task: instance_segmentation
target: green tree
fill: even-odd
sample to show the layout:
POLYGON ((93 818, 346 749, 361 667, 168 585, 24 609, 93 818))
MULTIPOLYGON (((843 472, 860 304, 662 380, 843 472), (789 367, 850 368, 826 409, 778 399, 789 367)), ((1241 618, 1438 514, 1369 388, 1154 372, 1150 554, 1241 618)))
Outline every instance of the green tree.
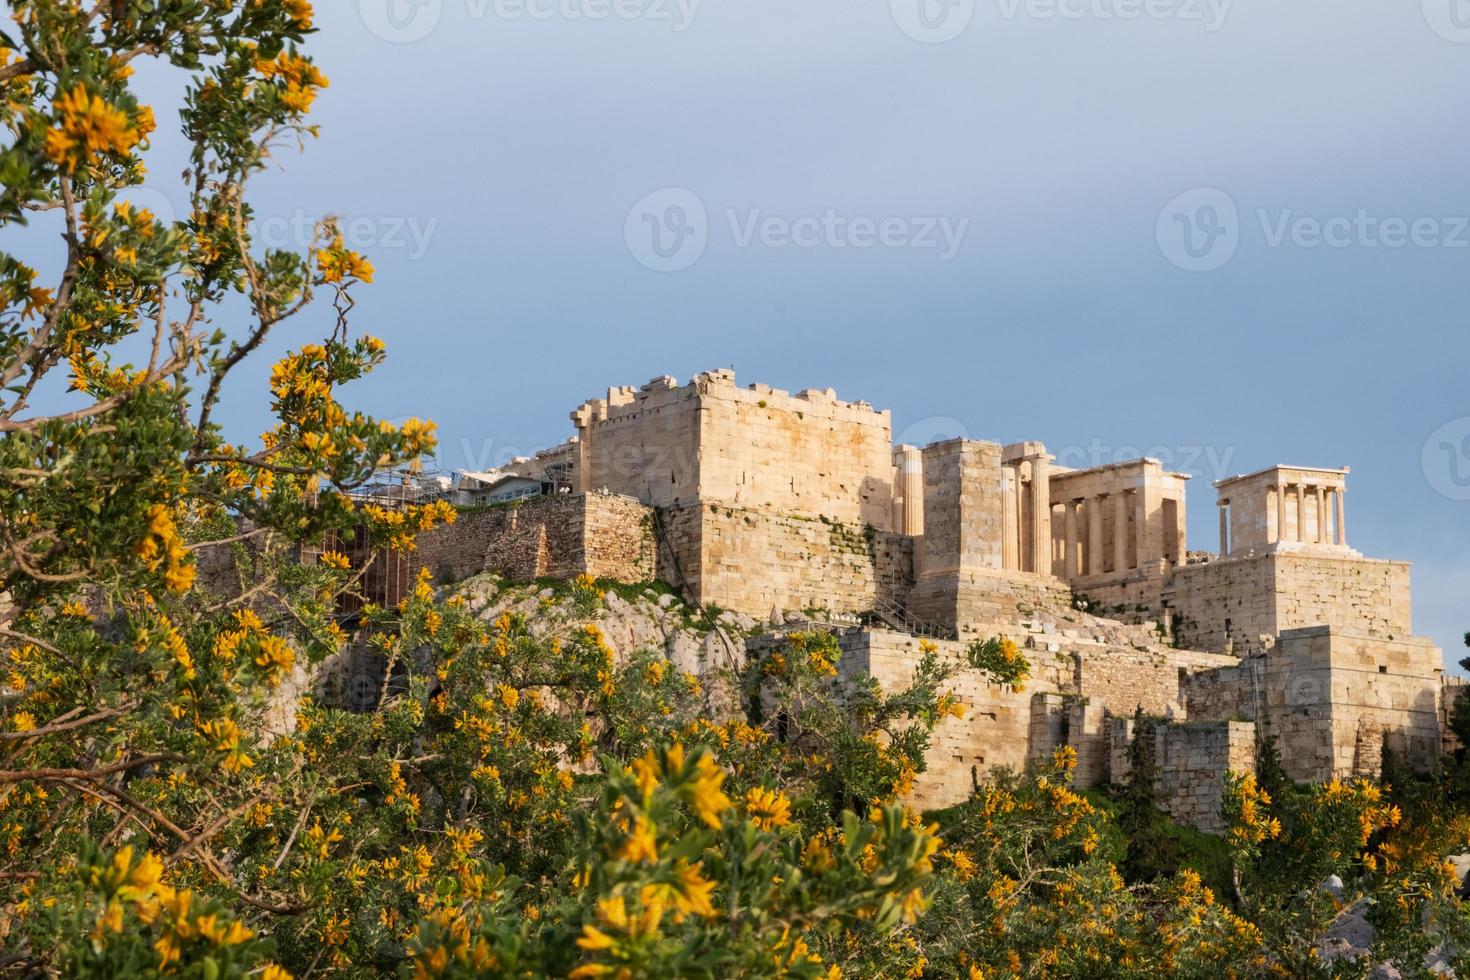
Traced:
POLYGON ((1172 842, 1163 831, 1161 804, 1157 787, 1158 773, 1156 754, 1156 721, 1147 717, 1140 708, 1135 714, 1133 736, 1128 748, 1129 774, 1118 795, 1118 824, 1126 839, 1126 851, 1122 866, 1125 877, 1131 882, 1151 882, 1175 868, 1172 842))

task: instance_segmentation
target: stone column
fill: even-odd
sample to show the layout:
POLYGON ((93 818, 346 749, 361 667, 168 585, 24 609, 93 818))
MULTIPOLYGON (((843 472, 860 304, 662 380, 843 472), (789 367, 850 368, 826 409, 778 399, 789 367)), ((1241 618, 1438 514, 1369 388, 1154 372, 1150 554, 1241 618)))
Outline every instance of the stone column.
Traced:
POLYGON ((1032 478, 1030 483, 1032 528, 1032 570, 1040 574, 1049 574, 1052 569, 1051 507, 1049 485, 1049 457, 1044 454, 1031 457, 1032 478))
POLYGON ((1219 507, 1219 521, 1220 537, 1219 552, 1221 558, 1229 555, 1229 502, 1220 502, 1219 507))
POLYGON ((1090 499, 1087 504, 1088 547, 1087 552, 1087 575, 1100 575, 1104 573, 1103 549, 1103 518, 1106 496, 1099 495, 1090 499))
POLYGON ((1063 579, 1070 580, 1078 575, 1078 563, 1077 559, 1078 545, 1078 511, 1079 501, 1073 500, 1065 503, 1064 544, 1064 566, 1063 579))
POLYGON ((1338 546, 1348 547, 1345 519, 1345 486, 1337 488, 1336 495, 1337 540, 1338 546))
POLYGON ((1276 486, 1277 522, 1275 541, 1280 542, 1286 540, 1286 508, 1285 504, 1286 490, 1286 485, 1283 481, 1276 486))
POLYGON ((1128 492, 1120 492, 1115 495, 1114 572, 1119 573, 1128 570, 1127 548, 1128 538, 1128 492))
POLYGON ((1140 568, 1145 567, 1145 562, 1150 558, 1148 544, 1148 520, 1146 490, 1141 484, 1139 488, 1134 494, 1133 508, 1135 518, 1136 558, 1140 568))
POLYGON ((923 535, 923 505, 924 491, 922 450, 913 446, 902 446, 901 451, 902 468, 901 475, 903 494, 903 533, 913 536, 923 535))
POLYGON ((1002 471, 1003 488, 1002 499, 1002 567, 1008 570, 1020 570, 1018 486, 1019 468, 1010 466, 1003 466, 1002 471))
POLYGON ((1317 544, 1321 545, 1332 544, 1327 538, 1327 487, 1319 484, 1317 488, 1317 544))
POLYGON ((1306 527, 1306 489, 1304 484, 1298 482, 1296 489, 1297 529, 1296 540, 1303 543, 1307 542, 1306 527))

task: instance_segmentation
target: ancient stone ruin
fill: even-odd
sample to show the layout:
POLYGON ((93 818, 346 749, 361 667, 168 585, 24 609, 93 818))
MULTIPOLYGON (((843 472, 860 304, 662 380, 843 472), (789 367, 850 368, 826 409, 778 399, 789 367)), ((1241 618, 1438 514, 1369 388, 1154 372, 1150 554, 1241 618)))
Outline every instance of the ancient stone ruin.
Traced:
POLYGON ((884 684, 904 684, 923 643, 962 664, 969 641, 1000 635, 1015 639, 1033 664, 1024 692, 990 685, 967 668, 956 683, 969 713, 942 723, 914 795, 926 808, 958 802, 994 766, 1020 768, 1066 744, 1077 749, 1081 785, 1124 777, 1136 713, 1152 716, 1161 791, 1176 819, 1217 830, 1224 772, 1251 770, 1259 738, 1276 737, 1289 775, 1303 781, 1378 772, 1385 746, 1412 764, 1430 764, 1444 748, 1453 691, 1434 643, 1412 635, 1408 563, 1366 558, 1348 545, 1345 500, 1348 470, 1282 466, 1219 481, 1220 553, 1187 550, 1186 476, 1149 458, 1086 469, 1060 468, 1041 442, 997 443, 958 438, 922 447, 893 444, 891 416, 862 402, 840 402, 829 388, 792 394, 760 385, 738 388, 732 371, 702 373, 686 386, 664 377, 638 388, 616 388, 572 412, 577 433, 563 445, 491 476, 493 488, 509 486, 515 501, 466 508, 455 526, 428 534, 416 552, 386 563, 385 579, 407 582, 421 565, 446 582, 486 570, 521 579, 582 574, 634 582, 657 577, 682 589, 692 601, 768 620, 822 624, 839 635, 846 669, 867 671, 884 684))

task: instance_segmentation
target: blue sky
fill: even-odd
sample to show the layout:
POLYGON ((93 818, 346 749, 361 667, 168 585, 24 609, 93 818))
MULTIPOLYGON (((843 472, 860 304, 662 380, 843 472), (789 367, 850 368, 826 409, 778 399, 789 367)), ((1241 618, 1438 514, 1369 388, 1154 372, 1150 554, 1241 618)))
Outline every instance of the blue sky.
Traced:
MULTIPOLYGON (((332 81, 315 114, 323 136, 259 181, 255 202, 276 236, 327 211, 359 219, 356 244, 378 265, 378 283, 361 292, 356 327, 389 341, 390 363, 358 390, 361 406, 385 417, 428 416, 440 422, 445 468, 479 467, 565 438, 569 409, 610 386, 734 365, 742 382, 825 388, 893 410, 897 432, 1043 440, 1055 451, 1104 462, 1146 450, 1192 472, 1191 546, 1216 547, 1213 479, 1278 463, 1352 467, 1347 502, 1350 541, 1368 555, 1414 560, 1416 626, 1458 660, 1470 612, 1470 404, 1465 385, 1470 352, 1469 1, 1351 5, 1315 0, 803 0, 323 0, 311 49, 332 81)), ((244 438, 266 424, 249 391, 269 369, 264 358, 237 384, 230 423, 244 438)), ((174 166, 157 165, 149 194, 181 202, 174 166)), ((277 339, 278 350, 312 334, 310 319, 277 339)))

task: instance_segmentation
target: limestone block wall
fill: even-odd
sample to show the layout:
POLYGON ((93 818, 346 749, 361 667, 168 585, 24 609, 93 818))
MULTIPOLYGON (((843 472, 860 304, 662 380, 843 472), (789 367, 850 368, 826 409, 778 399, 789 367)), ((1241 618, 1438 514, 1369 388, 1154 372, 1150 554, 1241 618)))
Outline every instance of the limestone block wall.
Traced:
POLYGON ((589 401, 571 415, 577 426, 575 485, 581 492, 604 489, 637 498, 649 505, 665 505, 698 499, 699 471, 699 401, 694 386, 677 387, 671 379, 659 379, 636 391, 630 388, 610 389, 606 399, 589 401))
POLYGON ((762 385, 738 388, 729 372, 714 372, 695 381, 700 396, 701 498, 748 508, 767 508, 807 515, 824 515, 840 521, 892 530, 894 474, 891 416, 864 403, 840 402, 830 389, 802 391, 794 395, 762 385))
POLYGON ((1394 639, 1412 635, 1409 563, 1345 556, 1276 552, 1190 565, 1176 569, 1163 592, 1163 606, 1169 615, 1178 617, 1178 639, 1183 646, 1218 652, 1232 650, 1238 654, 1262 645, 1262 639, 1286 630, 1325 625, 1394 639))
POLYGON ((1432 764, 1443 746, 1443 673, 1441 653, 1429 640, 1414 638, 1393 640, 1326 627, 1286 631, 1274 646, 1238 664, 1190 676, 1184 686, 1189 718, 1244 718, 1260 723, 1262 734, 1276 737, 1288 775, 1302 781, 1378 773, 1384 739, 1409 764, 1422 767, 1432 764))
POLYGON ((924 535, 920 572, 924 577, 975 569, 1000 569, 1002 565, 1002 532, 1001 487, 1002 448, 998 443, 958 439, 934 444, 923 450, 924 501, 924 535))
POLYGON ((1470 684, 1463 678, 1445 675, 1442 679, 1440 698, 1439 722, 1441 737, 1441 750, 1443 754, 1453 753, 1462 747, 1451 726, 1451 722, 1456 702, 1470 684))
POLYGON ((923 536, 916 553, 916 584, 908 607, 916 617, 957 631, 970 621, 994 621, 1012 583, 1050 581, 1049 577, 1003 570, 1002 447, 997 443, 957 439, 931 445, 923 450, 924 508, 923 536))
POLYGON ((490 570, 520 581, 541 577, 568 578, 584 573, 597 577, 633 582, 653 579, 655 568, 651 513, 634 499, 607 494, 577 494, 532 498, 516 504, 463 510, 454 524, 442 526, 419 537, 417 549, 407 555, 410 578, 426 567, 437 581, 455 581, 490 570))
POLYGON ((1221 653, 1231 651, 1241 654, 1261 643, 1261 637, 1275 633, 1276 609, 1270 555, 1231 558, 1177 568, 1163 590, 1162 603, 1167 615, 1176 619, 1178 641, 1184 647, 1221 653))
MULTIPOLYGON (((1223 832, 1224 823, 1221 817, 1226 772, 1255 772, 1256 727, 1252 722, 1222 721, 1156 725, 1153 729, 1157 784, 1163 808, 1177 821, 1211 833, 1223 832)), ((1128 748, 1134 735, 1135 722, 1131 719, 1112 719, 1110 730, 1111 767, 1115 781, 1123 781, 1129 773, 1128 748)))
POLYGON ((1186 691, 1188 679, 1197 672, 1236 664, 1234 657, 1155 647, 1141 649, 1100 646, 1078 653, 1075 684, 1077 693, 1093 702, 1105 705, 1116 716, 1130 716, 1141 707, 1146 715, 1184 719, 1187 715, 1186 691))
POLYGON ((1322 627, 1284 632, 1276 648, 1266 656, 1266 699, 1270 732, 1279 737, 1284 766, 1294 779, 1327 779, 1337 776, 1377 774, 1385 738, 1397 754, 1412 766, 1432 765, 1440 749, 1439 702, 1443 672, 1441 652, 1430 641, 1420 638, 1393 640, 1322 627))
MULTIPOLYGON (((1004 767, 1020 772, 1035 755, 1049 753, 1053 744, 1032 744, 1032 698, 1038 694, 1055 693, 1068 683, 1067 665, 1044 662, 1033 665, 1033 677, 1023 692, 984 683, 978 672, 965 668, 950 683, 968 709, 963 719, 946 719, 935 730, 927 760, 928 769, 917 777, 910 801, 923 810, 952 806, 969 798, 973 787, 972 774, 984 779, 993 768, 1004 767)), ((844 631, 838 638, 844 652, 841 667, 844 673, 870 673, 886 691, 900 689, 912 681, 914 666, 921 656, 918 638, 890 631, 855 630, 844 631)), ((954 664, 964 664, 963 643, 942 640, 936 644, 940 656, 954 664)), ((1047 738, 1044 726, 1037 725, 1041 738, 1047 738)))
MULTIPOLYGON (((1032 672, 1022 692, 985 683, 981 674, 967 667, 963 653, 969 641, 939 641, 934 644, 940 657, 961 668, 950 684, 968 708, 964 719, 947 719, 936 729, 927 759, 928 770, 916 779, 913 801, 922 808, 940 808, 961 802, 970 796, 973 777, 984 779, 999 766, 1018 771, 1047 759, 1058 745, 1071 745, 1078 751, 1077 785, 1087 787, 1107 781, 1110 773, 1108 715, 1132 714, 1143 690, 1157 698, 1144 707, 1176 700, 1181 668, 1220 663, 1225 658, 1152 649, 1144 650, 1032 630, 1015 622, 989 628, 988 635, 1006 635, 1022 646, 1032 672), (1122 705, 1111 704, 1106 698, 1124 691, 1136 692, 1122 705)), ((921 654, 919 638, 884 630, 850 629, 837 634, 844 653, 842 668, 847 673, 869 672, 886 691, 907 686, 921 654)))
POLYGON ((1272 556, 1271 566, 1274 570, 1273 593, 1277 598, 1276 631, 1326 625, 1391 638, 1407 638, 1412 634, 1410 580, 1410 565, 1406 562, 1359 558, 1280 553, 1272 556))
POLYGON ((1077 581, 1072 584, 1077 595, 1087 598, 1096 614, 1133 621, 1142 618, 1168 621, 1162 602, 1164 589, 1174 569, 1172 565, 1161 560, 1151 562, 1140 568, 1131 569, 1120 575, 1077 581))
POLYGON ((667 542, 660 560, 660 576, 678 585, 680 567, 684 570, 688 589, 704 604, 714 604, 762 619, 774 608, 785 610, 815 609, 851 614, 872 610, 879 599, 902 605, 912 584, 913 538, 873 528, 847 524, 828 518, 813 518, 771 511, 714 504, 702 504, 659 513, 667 542))
POLYGON ((988 624, 1005 623, 1015 624, 1028 619, 1038 610, 1054 611, 1071 609, 1073 596, 1069 588, 1054 577, 1026 573, 992 570, 974 570, 918 579, 911 595, 909 609, 917 618, 957 631, 958 635, 968 637, 993 634, 988 624))
POLYGON ((678 386, 672 378, 659 378, 640 389, 610 389, 606 398, 587 402, 571 415, 577 426, 578 486, 587 491, 605 487, 657 506, 680 506, 702 501, 755 509, 764 508, 892 529, 894 478, 891 416, 864 403, 840 402, 831 390, 808 390, 793 394, 764 386, 736 387, 733 371, 714 371, 699 375, 688 385, 678 386))
POLYGON ((1233 663, 1192 673, 1182 680, 1181 689, 1185 704, 1187 718, 1201 720, 1256 719, 1262 715, 1265 677, 1265 661, 1263 653, 1257 653, 1233 663))

